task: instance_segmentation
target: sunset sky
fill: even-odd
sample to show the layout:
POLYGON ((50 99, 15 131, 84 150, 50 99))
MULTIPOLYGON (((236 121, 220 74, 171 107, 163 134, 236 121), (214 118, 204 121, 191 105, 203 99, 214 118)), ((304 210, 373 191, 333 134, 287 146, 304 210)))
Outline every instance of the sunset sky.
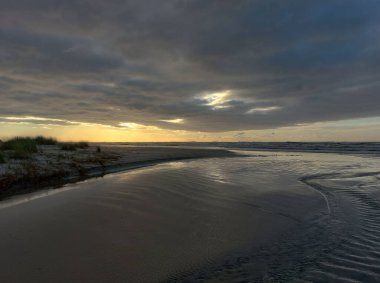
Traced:
POLYGON ((276 0, 170 0, 166 1, 150 0, 0 0, 0 138, 4 139, 16 135, 49 135, 64 140, 117 141, 380 141, 380 0, 276 0))

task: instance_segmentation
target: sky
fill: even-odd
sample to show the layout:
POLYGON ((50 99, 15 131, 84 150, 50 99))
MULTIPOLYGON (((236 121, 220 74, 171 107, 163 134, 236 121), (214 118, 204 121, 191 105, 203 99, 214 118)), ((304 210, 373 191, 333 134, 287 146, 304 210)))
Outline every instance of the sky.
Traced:
POLYGON ((196 0, 106 0, 0 0, 0 138, 5 139, 17 135, 48 135, 64 140, 113 141, 380 141, 380 1, 376 0, 196 0))

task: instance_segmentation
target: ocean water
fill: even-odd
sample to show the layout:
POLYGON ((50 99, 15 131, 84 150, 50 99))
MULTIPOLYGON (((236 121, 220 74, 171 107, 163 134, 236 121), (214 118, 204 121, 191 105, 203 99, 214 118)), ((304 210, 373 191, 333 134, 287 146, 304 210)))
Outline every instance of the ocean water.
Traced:
POLYGON ((158 143, 152 142, 154 143, 122 143, 120 145, 157 146, 202 147, 212 147, 232 149, 261 151, 259 150, 273 151, 310 152, 344 153, 376 154, 380 153, 380 142, 186 142, 170 143, 166 142, 158 143))
POLYGON ((249 156, 232 158, 215 158, 169 163, 123 172, 64 186, 60 189, 43 191, 13 199, 0 204, 0 240, 1 246, 0 271, 5 282, 380 282, 380 276, 380 209, 380 158, 368 155, 358 156, 318 153, 239 151, 249 156))

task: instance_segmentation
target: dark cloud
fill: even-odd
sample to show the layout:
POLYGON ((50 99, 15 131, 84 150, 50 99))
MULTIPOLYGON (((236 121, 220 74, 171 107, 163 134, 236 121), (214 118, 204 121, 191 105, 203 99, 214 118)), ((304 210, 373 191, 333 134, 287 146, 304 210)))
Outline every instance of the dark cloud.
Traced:
POLYGON ((0 4, 0 69, 0 110, 2 115, 30 115, 115 125, 121 122, 131 122, 173 129, 216 131, 274 128, 302 123, 380 116, 379 78, 380 74, 380 2, 376 0, 357 1, 353 0, 228 1, 178 0, 167 1, 75 0, 60 1, 34 0, 2 0, 0 4), (208 101, 205 97, 211 93, 222 93, 229 90, 229 95, 217 102, 208 101), (183 118, 185 123, 172 123, 161 121, 183 118))
POLYGON ((0 63, 3 67, 9 67, 22 72, 56 72, 60 73, 69 72, 97 72, 117 68, 123 66, 123 57, 111 53, 101 46, 90 40, 65 36, 28 32, 17 30, 0 30, 0 63))

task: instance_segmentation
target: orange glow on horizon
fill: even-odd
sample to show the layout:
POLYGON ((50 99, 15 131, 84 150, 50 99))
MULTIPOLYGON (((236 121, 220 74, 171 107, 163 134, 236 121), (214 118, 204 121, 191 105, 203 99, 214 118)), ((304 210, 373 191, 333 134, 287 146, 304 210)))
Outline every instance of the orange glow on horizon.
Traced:
POLYGON ((29 122, 15 120, 8 122, 0 122, 0 139, 4 140, 16 136, 34 136, 41 135, 54 137, 62 141, 116 142, 181 142, 194 141, 199 142, 222 141, 230 142, 237 141, 345 141, 376 141, 380 140, 380 122, 376 119, 355 119, 357 120, 319 123, 301 125, 276 129, 255 130, 223 132, 197 132, 181 130, 172 130, 164 129, 152 126, 147 126, 130 123, 123 123, 124 126, 116 127, 106 125, 86 123, 74 123, 65 125, 49 124, 36 124, 29 122), (366 127, 361 126, 365 123, 366 127))

